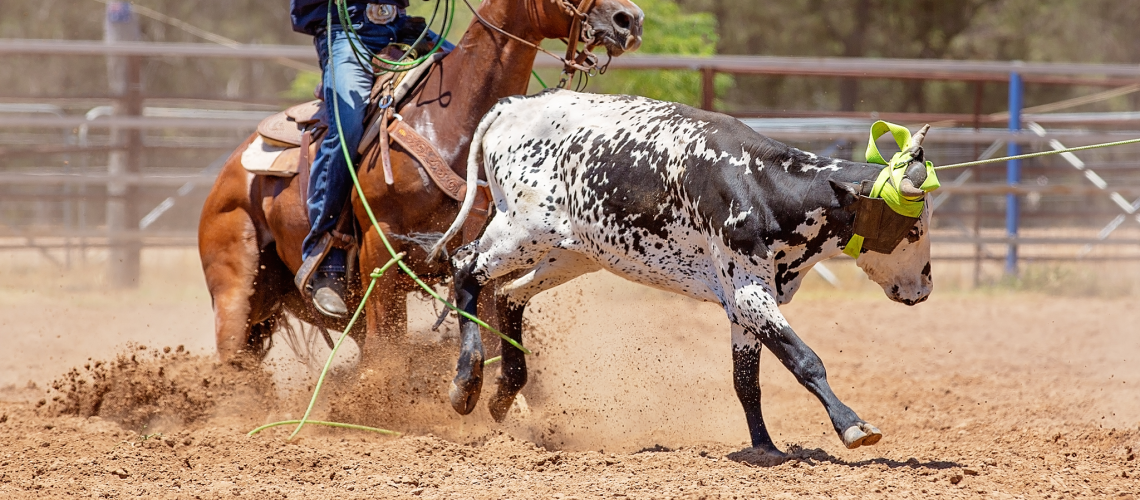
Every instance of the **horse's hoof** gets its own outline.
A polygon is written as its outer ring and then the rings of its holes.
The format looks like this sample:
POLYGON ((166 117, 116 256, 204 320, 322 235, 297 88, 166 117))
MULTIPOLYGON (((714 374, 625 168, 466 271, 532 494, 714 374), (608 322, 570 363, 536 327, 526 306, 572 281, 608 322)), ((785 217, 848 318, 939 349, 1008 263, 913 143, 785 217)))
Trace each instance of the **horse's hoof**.
POLYGON ((882 433, 879 429, 868 423, 862 422, 845 430, 843 434, 843 439, 844 443, 848 449, 854 449, 864 445, 868 446, 873 445, 880 441, 882 437, 882 433))
POLYGON ((465 384, 467 389, 461 389, 459 384, 454 381, 450 384, 449 393, 449 397, 454 410, 461 415, 468 415, 473 411, 480 396, 481 388, 481 384, 477 383, 474 384, 470 383, 465 384))

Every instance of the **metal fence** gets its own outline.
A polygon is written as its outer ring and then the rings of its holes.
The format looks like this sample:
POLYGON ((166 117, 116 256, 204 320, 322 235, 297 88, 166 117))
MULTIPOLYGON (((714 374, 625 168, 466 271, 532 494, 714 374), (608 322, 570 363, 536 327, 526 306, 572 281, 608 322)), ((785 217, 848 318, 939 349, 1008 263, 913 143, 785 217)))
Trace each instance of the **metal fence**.
MULTIPOLYGON (((128 284, 137 278, 138 253, 142 247, 194 245, 201 202, 226 156, 278 105, 222 96, 187 99, 151 94, 142 86, 141 61, 150 58, 176 59, 213 58, 314 62, 311 46, 226 46, 120 41, 0 40, 0 57, 100 57, 115 61, 106 96, 6 96, 0 102, 0 249, 35 249, 63 265, 92 248, 106 248, 127 264, 111 271, 113 284, 128 284)), ((614 59, 613 70, 691 70, 703 74, 702 103, 711 110, 716 100, 713 82, 717 74, 1002 82, 1010 88, 1010 110, 995 114, 958 114, 799 112, 740 112, 738 117, 761 133, 825 155, 848 157, 862 149, 870 123, 878 117, 911 124, 934 122, 943 126, 929 136, 928 154, 936 163, 945 164, 1018 152, 1080 145, 1140 136, 1140 113, 1056 113, 1091 99, 1025 109, 1020 104, 1021 88, 1028 82, 1110 88, 1092 97, 1106 99, 1140 91, 1140 67, 1132 65, 1021 63, 1014 62, 799 58, 733 56, 694 58, 641 55, 614 59)), ((1140 259, 1140 232, 1128 220, 1140 221, 1140 181, 1134 157, 1140 148, 1123 148, 941 173, 944 186, 935 197, 936 258, 955 260, 1003 260, 1011 271, 1023 260, 1140 259)), ((538 57, 536 68, 554 67, 554 60, 538 57)))

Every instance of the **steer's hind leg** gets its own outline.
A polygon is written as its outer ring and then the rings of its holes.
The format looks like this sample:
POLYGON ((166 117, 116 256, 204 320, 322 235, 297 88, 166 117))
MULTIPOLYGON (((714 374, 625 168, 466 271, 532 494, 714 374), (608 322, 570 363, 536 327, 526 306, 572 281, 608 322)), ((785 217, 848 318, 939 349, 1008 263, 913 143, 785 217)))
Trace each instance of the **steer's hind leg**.
MULTIPOLYGON (((577 252, 553 250, 533 270, 498 290, 505 300, 498 300, 500 317, 502 321, 503 333, 517 342, 522 343, 522 323, 526 306, 533 297, 541 292, 565 283, 581 275, 599 270, 600 266, 592 260, 577 252)), ((504 340, 502 346, 502 363, 496 392, 488 402, 488 407, 494 419, 500 423, 505 418, 517 395, 527 382, 527 367, 524 353, 504 340)))
POLYGON ((743 326, 734 323, 732 327, 733 359, 733 377, 735 391, 744 409, 751 439, 752 447, 771 455, 780 457, 785 456, 773 443, 763 419, 761 408, 761 389, 759 380, 762 345, 754 336, 747 333, 743 326))
POLYGON ((738 320, 744 327, 742 334, 753 337, 766 347, 790 370, 800 383, 817 397, 825 407, 835 430, 848 448, 856 448, 863 445, 873 445, 882 438, 880 430, 860 419, 854 411, 839 400, 828 384, 823 363, 813 350, 805 344, 791 328, 778 309, 776 299, 761 286, 751 285, 736 290, 736 298, 739 316, 738 320))

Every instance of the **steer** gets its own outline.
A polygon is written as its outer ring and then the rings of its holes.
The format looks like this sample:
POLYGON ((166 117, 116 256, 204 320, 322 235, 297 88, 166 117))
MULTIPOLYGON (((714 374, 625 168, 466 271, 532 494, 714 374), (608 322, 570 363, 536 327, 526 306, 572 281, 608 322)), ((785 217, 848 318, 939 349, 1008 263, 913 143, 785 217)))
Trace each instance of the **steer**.
MULTIPOLYGON (((762 419, 759 363, 762 347, 767 347, 824 406, 839 437, 849 449, 877 443, 883 434, 839 400, 828 384, 822 361, 791 328, 777 306, 789 302, 812 265, 841 253, 855 234, 856 216, 871 207, 868 188, 885 166, 815 156, 763 136, 734 118, 677 104, 637 97, 584 94, 561 90, 504 99, 484 117, 472 141, 468 175, 472 177, 484 166, 497 211, 480 239, 461 248, 453 257, 458 308, 474 315, 481 288, 492 280, 518 270, 530 271, 502 290, 504 334, 520 342, 523 309, 532 296, 582 274, 603 269, 640 284, 721 304, 730 319, 735 391, 744 408, 754 449, 780 456, 762 419)), ((930 209, 924 204, 918 218, 904 218, 885 246, 869 233, 855 263, 894 300, 911 306, 925 300, 932 290, 928 229, 930 209)), ((462 415, 471 412, 480 394, 484 353, 477 324, 461 318, 461 357, 450 395, 453 406, 462 415)), ((488 404, 493 416, 501 421, 527 379, 524 354, 505 342, 498 391, 488 404)), ((924 178, 921 143, 925 130, 911 140, 910 162, 895 191, 921 201, 924 178)))

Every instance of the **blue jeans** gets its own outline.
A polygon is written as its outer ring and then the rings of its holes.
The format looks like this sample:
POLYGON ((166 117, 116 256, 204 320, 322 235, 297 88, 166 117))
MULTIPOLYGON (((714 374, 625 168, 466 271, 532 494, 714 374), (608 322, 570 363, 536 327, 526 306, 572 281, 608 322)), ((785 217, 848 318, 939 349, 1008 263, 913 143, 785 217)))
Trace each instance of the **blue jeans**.
MULTIPOLYGON (((368 102, 375 77, 371 66, 364 55, 358 60, 350 44, 350 36, 355 44, 376 52, 396 41, 397 30, 406 18, 401 16, 388 25, 380 25, 364 22, 355 26, 359 39, 337 24, 331 28, 332 50, 329 54, 329 42, 324 32, 314 38, 323 73, 323 95, 326 105, 329 130, 315 155, 311 169, 307 207, 311 225, 309 233, 303 242, 302 255, 305 259, 316 253, 316 246, 323 234, 333 230, 350 195, 352 184, 348 163, 342 150, 332 105, 339 109, 340 121, 353 166, 361 159, 357 149, 363 135, 368 102)), ((320 271, 345 272, 346 263, 343 250, 330 253, 319 267, 320 271)))

